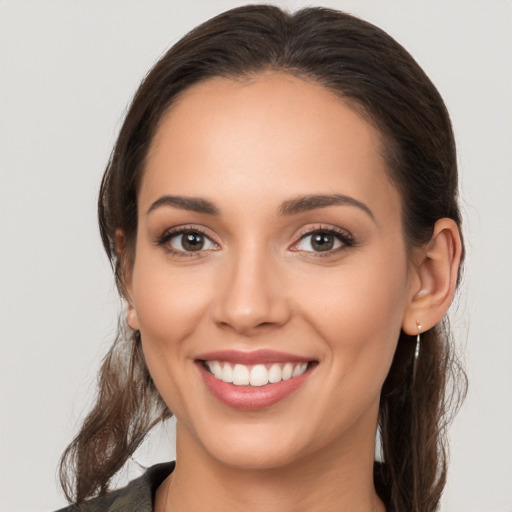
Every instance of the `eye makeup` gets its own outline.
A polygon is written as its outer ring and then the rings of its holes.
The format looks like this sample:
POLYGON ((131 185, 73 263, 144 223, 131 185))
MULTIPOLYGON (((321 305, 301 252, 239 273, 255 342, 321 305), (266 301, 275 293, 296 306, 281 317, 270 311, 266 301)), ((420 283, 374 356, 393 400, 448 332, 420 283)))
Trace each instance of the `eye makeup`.
MULTIPOLYGON (((347 230, 331 225, 317 225, 313 227, 305 228, 297 235, 298 239, 287 249, 292 252, 309 253, 309 255, 315 257, 322 257, 331 256, 356 245, 354 238, 347 230)), ((204 256, 206 252, 221 250, 220 246, 202 227, 195 225, 184 225, 169 229, 155 239, 155 245, 163 248, 167 253, 180 258, 197 257, 204 256)))

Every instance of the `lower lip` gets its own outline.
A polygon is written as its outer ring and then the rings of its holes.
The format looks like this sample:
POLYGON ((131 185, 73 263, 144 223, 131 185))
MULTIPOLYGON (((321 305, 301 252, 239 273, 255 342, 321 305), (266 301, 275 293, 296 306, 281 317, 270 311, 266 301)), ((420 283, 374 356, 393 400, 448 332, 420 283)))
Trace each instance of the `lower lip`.
POLYGON ((238 386, 231 383, 227 383, 214 377, 203 365, 198 361, 197 365, 204 381, 208 389, 217 399, 230 407, 245 410, 254 410, 266 408, 279 402, 287 397, 300 387, 311 374, 311 364, 304 373, 299 376, 291 378, 287 380, 261 386, 238 386))

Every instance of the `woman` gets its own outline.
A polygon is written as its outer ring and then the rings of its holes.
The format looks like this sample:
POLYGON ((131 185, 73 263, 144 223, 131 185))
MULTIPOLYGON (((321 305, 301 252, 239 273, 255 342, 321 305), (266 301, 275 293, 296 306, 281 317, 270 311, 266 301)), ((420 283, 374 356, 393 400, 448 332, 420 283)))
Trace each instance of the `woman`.
POLYGON ((458 205, 455 146, 449 118, 439 93, 408 53, 382 30, 346 14, 316 7, 288 15, 275 7, 259 5, 233 9, 199 26, 170 49, 145 78, 128 112, 103 179, 99 202, 100 230, 126 306, 126 323, 101 367, 98 401, 62 458, 61 477, 68 498, 89 510, 275 510, 436 511, 446 478, 445 429, 448 411, 447 381, 457 373, 444 316, 452 300, 463 255, 458 205), (177 463, 154 467, 123 490, 108 494, 108 484, 152 427, 172 414, 177 418, 177 463), (382 462, 374 463, 376 431, 380 436, 382 462))

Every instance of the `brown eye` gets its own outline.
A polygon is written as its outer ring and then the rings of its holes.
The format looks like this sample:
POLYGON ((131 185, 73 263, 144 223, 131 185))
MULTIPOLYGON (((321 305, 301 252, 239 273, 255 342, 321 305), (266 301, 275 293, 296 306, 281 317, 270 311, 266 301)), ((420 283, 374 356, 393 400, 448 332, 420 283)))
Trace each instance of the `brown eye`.
POLYGON ((292 250, 297 251, 315 253, 319 253, 336 252, 336 250, 348 247, 353 246, 353 241, 349 234, 327 229, 318 229, 303 235, 299 241, 294 245, 292 250))
POLYGON ((336 240, 335 239, 334 235, 325 233, 317 233, 319 234, 312 235, 311 238, 310 244, 313 250, 320 252, 331 250, 334 246, 336 240))
POLYGON ((189 252, 195 252, 214 248, 214 243, 203 234, 197 231, 184 231, 186 232, 177 233, 169 239, 169 244, 174 250, 182 252, 184 251, 189 252))

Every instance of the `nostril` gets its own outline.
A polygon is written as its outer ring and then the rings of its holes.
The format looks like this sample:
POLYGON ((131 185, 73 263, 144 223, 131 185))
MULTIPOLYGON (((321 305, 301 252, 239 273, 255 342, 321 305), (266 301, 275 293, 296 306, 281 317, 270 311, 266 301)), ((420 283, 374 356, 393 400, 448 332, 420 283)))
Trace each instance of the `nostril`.
POLYGON ((228 327, 241 334, 264 331, 286 323, 290 315, 289 304, 283 292, 284 287, 278 287, 276 282, 269 279, 268 272, 262 268, 267 266, 255 261, 252 253, 249 257, 241 257, 234 263, 235 267, 231 267, 229 272, 219 285, 217 296, 212 304, 213 317, 215 322, 222 328, 228 327))

